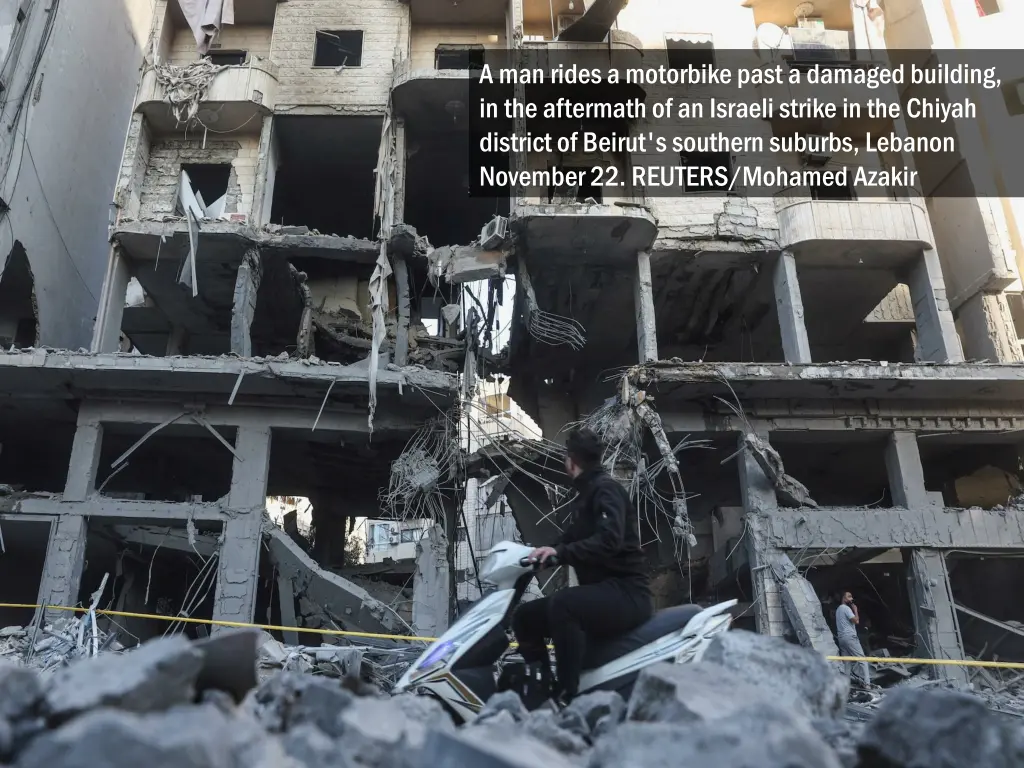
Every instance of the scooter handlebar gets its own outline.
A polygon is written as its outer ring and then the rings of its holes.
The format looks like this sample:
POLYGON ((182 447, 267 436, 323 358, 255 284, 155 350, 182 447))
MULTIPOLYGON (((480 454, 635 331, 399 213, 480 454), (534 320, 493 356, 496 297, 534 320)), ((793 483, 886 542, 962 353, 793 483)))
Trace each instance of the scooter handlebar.
POLYGON ((559 559, 557 555, 551 555, 542 562, 534 558, 527 557, 520 560, 519 562, 521 567, 528 567, 532 566, 535 570, 540 570, 546 568, 557 567, 559 564, 559 559))

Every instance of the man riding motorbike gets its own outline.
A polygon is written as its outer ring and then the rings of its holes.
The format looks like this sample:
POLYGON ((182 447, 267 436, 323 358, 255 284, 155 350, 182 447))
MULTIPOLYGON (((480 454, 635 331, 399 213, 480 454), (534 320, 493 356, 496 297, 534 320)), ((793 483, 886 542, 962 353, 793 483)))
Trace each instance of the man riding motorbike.
POLYGON ((556 699, 566 702, 576 694, 588 641, 602 641, 627 633, 652 618, 654 608, 637 526, 637 514, 625 488, 610 476, 601 465, 603 446, 597 435, 588 429, 575 429, 567 436, 565 468, 579 494, 573 502, 568 525, 554 546, 537 547, 529 557, 541 563, 556 555, 559 564, 575 568, 579 585, 521 605, 513 616, 512 627, 531 679, 551 680, 546 641, 547 637, 554 643, 558 679, 552 691, 556 699))

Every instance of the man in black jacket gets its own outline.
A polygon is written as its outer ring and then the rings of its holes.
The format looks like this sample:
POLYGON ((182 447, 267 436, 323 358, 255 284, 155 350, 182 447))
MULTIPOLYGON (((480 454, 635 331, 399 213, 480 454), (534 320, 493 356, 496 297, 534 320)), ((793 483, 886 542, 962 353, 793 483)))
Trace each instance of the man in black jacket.
POLYGON ((605 640, 627 633, 647 621, 653 614, 653 605, 638 530, 636 513, 626 490, 602 468, 603 447, 599 438, 589 429, 576 429, 568 435, 565 468, 577 490, 568 524, 555 546, 536 548, 530 556, 542 563, 554 554, 561 565, 573 566, 580 586, 561 590, 550 596, 522 604, 513 616, 512 627, 525 661, 548 676, 546 638, 552 638, 555 650, 558 676, 556 695, 567 701, 576 694, 588 639, 605 640))

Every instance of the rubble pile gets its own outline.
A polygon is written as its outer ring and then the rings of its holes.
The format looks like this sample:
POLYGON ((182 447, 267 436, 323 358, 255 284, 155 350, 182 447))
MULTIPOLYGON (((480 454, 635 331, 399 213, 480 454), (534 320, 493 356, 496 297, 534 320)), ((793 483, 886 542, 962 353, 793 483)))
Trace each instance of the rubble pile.
POLYGON ((473 724, 457 726, 438 701, 410 694, 390 695, 352 675, 334 678, 283 670, 257 682, 260 633, 242 629, 192 643, 180 636, 155 640, 129 652, 82 659, 45 677, 29 668, 8 663, 0 665, 0 763, 20 768, 250 768, 574 768, 667 767, 782 768, 1013 766, 1024 760, 1024 731, 1016 720, 992 712, 979 697, 929 686, 902 686, 887 693, 865 724, 844 720, 848 685, 819 654, 790 646, 782 640, 736 631, 714 641, 710 660, 691 665, 658 664, 642 672, 628 702, 615 692, 586 693, 565 709, 528 712, 517 695, 507 692, 493 697, 473 724))

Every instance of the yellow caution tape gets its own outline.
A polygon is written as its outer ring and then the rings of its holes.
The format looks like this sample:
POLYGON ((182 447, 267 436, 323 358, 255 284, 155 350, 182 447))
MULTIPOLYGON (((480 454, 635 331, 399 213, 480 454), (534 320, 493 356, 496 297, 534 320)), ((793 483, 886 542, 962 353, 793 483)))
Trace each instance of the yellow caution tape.
POLYGON ((861 662, 896 664, 954 665, 968 667, 998 668, 1007 669, 1024 669, 1024 662, 1008 662, 973 660, 934 659, 924 658, 878 657, 861 657, 829 656, 825 658, 830 661, 861 662))
MULTIPOLYGON (((101 615, 160 620, 164 621, 241 628, 256 628, 260 629, 373 639, 382 639, 411 642, 434 642, 440 638, 325 629, 227 621, 97 609, 94 613, 101 615)), ((872 657, 826 656, 827 661, 848 662, 865 662, 881 664, 918 664, 1010 669, 1024 669, 1024 662, 1012 662, 892 657, 872 657)), ((47 605, 45 609, 67 611, 78 613, 88 613, 89 608, 47 605)), ((44 606, 37 604, 13 603, 0 603, 0 608, 26 608, 37 609, 44 606)))
MULTIPOLYGON (((413 642, 435 642, 438 638, 324 629, 303 627, 293 627, 265 624, 226 621, 174 616, 96 609, 95 614, 132 618, 155 619, 174 623, 177 622, 217 626, 312 633, 324 635, 377 639, 384 639, 413 642)), ((67 611, 78 613, 88 613, 89 608, 47 605, 44 609, 67 611)), ((28 608, 37 609, 44 606, 33 604, 0 603, 0 608, 28 608)))

